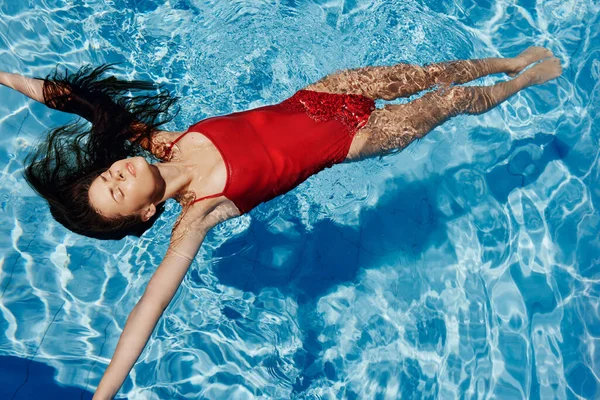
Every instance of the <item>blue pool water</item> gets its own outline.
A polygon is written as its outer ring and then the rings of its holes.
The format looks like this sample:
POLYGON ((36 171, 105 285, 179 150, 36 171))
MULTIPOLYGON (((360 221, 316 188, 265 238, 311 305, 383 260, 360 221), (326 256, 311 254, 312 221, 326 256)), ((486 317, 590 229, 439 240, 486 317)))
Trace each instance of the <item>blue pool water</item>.
MULTIPOLYGON (((117 62, 120 76, 161 81, 180 98, 181 112, 170 128, 179 130, 203 118, 279 102, 310 82, 338 69, 405 62, 424 64, 443 60, 515 55, 532 44, 547 46, 563 61, 564 73, 559 80, 523 91, 486 115, 456 117, 398 155, 335 166, 314 176, 293 191, 211 231, 183 283, 119 394, 132 399, 376 399, 525 398, 600 399, 600 183, 599 139, 600 135, 600 4, 591 0, 486 1, 392 0, 235 0, 109 1, 7 0, 0 2, 0 70, 44 77, 58 62, 73 70, 85 63, 117 62)), ((51 110, 5 88, 0 92, 0 398, 90 398, 111 358, 128 315, 163 256, 179 206, 169 202, 167 212, 144 237, 107 243, 69 233, 52 219, 43 200, 34 194, 22 177, 23 158, 47 128, 69 121, 70 116, 51 110)), ((494 75, 475 83, 488 85, 507 77, 494 75)))

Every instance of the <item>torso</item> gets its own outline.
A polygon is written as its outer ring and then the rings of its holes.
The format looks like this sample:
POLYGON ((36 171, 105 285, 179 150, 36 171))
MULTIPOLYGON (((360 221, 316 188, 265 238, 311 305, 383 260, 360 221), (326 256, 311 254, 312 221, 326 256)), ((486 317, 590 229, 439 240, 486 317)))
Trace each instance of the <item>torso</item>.
MULTIPOLYGON (((195 195, 196 200, 223 191, 227 182, 227 169, 223 158, 218 150, 209 139, 200 132, 191 131, 181 137, 173 147, 170 160, 193 161, 198 165, 194 172, 195 177, 189 188, 195 195)), ((192 208, 204 216, 218 209, 223 220, 234 217, 241 214, 232 201, 222 195, 217 197, 202 200, 194 204, 192 208)), ((160 131, 155 136, 157 143, 171 143, 183 134, 183 132, 160 131)), ((154 155, 158 153, 153 151, 154 155)))
MULTIPOLYGON (((160 132, 154 135, 152 142, 158 142, 157 149, 164 150, 164 143, 172 147, 170 161, 178 160, 192 166, 194 178, 189 188, 197 199, 188 210, 193 215, 207 215, 218 208, 230 218, 248 212, 258 205, 292 189, 312 175, 335 164, 351 159, 358 143, 354 135, 358 129, 364 125, 374 107, 373 99, 354 95, 336 95, 306 91, 299 91, 292 97, 278 104, 205 119, 191 126, 187 132, 160 132)), ((152 151, 156 154, 162 151, 152 151)), ((161 155, 167 157, 167 152, 161 155)))

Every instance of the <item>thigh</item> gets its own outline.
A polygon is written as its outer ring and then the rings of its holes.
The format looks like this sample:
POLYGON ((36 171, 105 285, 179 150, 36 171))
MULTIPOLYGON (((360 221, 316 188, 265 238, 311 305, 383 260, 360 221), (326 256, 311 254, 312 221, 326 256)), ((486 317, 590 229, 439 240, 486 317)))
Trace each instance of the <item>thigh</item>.
POLYGON ((342 70, 337 71, 304 88, 308 90, 338 94, 359 94, 374 99, 392 100, 402 96, 410 95, 430 86, 431 80, 427 69, 416 65, 406 64, 398 64, 391 66, 368 66, 359 68, 342 70))
POLYGON ((382 108, 373 111, 366 125, 357 132, 351 144, 350 149, 345 161, 356 161, 366 158, 394 153, 402 150, 414 141, 424 136, 434 128, 459 112, 463 104, 467 100, 465 96, 459 95, 466 88, 460 87, 454 87, 447 90, 439 90, 428 93, 417 99, 405 104, 389 104, 382 108))
POLYGON ((417 136, 411 133, 410 124, 406 122, 411 117, 410 109, 406 109, 400 105, 386 105, 385 107, 374 111, 370 116, 367 124, 358 131, 353 139, 347 156, 345 162, 358 161, 370 157, 381 156, 399 151, 408 146, 417 136))

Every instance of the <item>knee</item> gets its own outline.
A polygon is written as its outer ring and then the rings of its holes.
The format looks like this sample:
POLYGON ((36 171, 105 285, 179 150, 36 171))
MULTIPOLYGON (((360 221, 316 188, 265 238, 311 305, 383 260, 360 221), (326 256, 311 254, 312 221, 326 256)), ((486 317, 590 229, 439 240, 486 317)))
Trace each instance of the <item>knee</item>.
POLYGON ((454 115, 459 114, 471 114, 476 113, 476 93, 475 88, 466 86, 453 86, 450 88, 441 90, 443 94, 441 95, 454 115))

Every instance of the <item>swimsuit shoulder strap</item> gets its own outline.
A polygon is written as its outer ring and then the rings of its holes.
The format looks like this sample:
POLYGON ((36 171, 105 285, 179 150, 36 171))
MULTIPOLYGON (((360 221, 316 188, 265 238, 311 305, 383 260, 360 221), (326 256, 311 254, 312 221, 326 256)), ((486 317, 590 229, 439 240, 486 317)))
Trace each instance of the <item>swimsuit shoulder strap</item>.
MULTIPOLYGON (((167 145, 167 149, 166 151, 168 156, 172 150, 173 146, 182 138, 191 131, 188 129, 180 135, 173 141, 167 145)), ((224 195, 224 191, 210 195, 202 197, 193 201, 191 204, 193 204, 202 200, 210 198, 218 197, 222 195, 224 195)))
POLYGON ((224 192, 220 192, 215 194, 202 197, 193 201, 191 204, 193 204, 202 200, 210 198, 218 197, 224 194, 224 192))
POLYGON ((173 141, 166 146, 166 156, 168 157, 170 154, 174 145, 187 134, 190 132, 189 129, 188 129, 180 135, 173 141))

